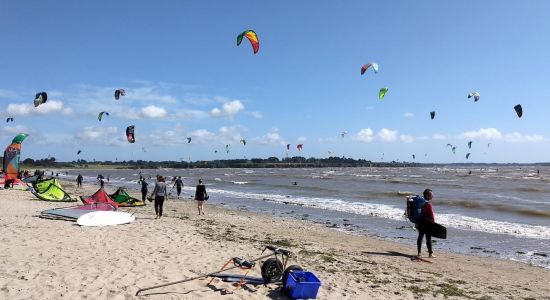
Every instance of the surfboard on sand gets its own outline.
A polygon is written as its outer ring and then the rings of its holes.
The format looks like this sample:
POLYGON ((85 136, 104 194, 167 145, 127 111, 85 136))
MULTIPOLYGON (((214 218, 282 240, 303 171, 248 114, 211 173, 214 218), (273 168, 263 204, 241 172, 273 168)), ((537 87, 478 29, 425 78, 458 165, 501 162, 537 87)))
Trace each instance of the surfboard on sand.
POLYGON ((125 212, 111 211, 94 211, 80 216, 77 220, 77 224, 83 226, 100 226, 117 225, 129 223, 133 222, 135 220, 135 216, 125 212))
POLYGON ((428 222, 424 222, 420 224, 423 231, 429 234, 433 237, 442 239, 446 239, 447 233, 446 227, 437 223, 428 222))

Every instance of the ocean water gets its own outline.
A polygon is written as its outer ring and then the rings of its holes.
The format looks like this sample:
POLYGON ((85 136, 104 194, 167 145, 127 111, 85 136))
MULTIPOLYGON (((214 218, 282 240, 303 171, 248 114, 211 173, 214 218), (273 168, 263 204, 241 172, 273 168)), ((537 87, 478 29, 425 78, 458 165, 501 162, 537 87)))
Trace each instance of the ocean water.
MULTIPOLYGON (((550 167, 515 166, 511 167, 481 167, 459 168, 454 167, 376 168, 254 169, 167 169, 145 170, 85 170, 81 172, 87 182, 95 182, 98 172, 109 177, 111 186, 123 186, 138 193, 140 187, 137 183, 140 173, 148 179, 158 174, 165 176, 182 176, 184 183, 184 196, 181 201, 190 201, 199 177, 203 179, 211 196, 209 202, 223 205, 233 209, 254 211, 274 215, 311 221, 353 234, 374 236, 411 245, 411 254, 415 252, 416 234, 404 217, 405 197, 407 193, 420 194, 426 188, 432 189, 435 197, 432 201, 437 222, 448 228, 448 239, 435 241, 434 249, 515 260, 550 269, 550 167)), ((74 170, 61 170, 60 176, 75 180, 77 174, 74 170)))

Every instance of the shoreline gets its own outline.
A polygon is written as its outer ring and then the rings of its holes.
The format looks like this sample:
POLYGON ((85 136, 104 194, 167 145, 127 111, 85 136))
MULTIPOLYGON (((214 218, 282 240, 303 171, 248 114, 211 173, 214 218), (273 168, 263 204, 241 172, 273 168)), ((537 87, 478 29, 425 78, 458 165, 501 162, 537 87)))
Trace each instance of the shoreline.
MULTIPOLYGON (((175 201, 168 199, 165 205, 165 216, 160 220, 155 220, 152 204, 139 208, 122 208, 121 211, 136 212, 137 221, 127 225, 98 228, 80 227, 71 222, 41 219, 36 216, 39 211, 54 207, 70 206, 72 203, 53 203, 31 200, 35 197, 27 192, 2 190, 0 194, 0 226, 8 229, 1 241, 5 248, 0 257, 0 295, 7 299, 15 298, 68 299, 88 297, 116 299, 164 299, 168 297, 179 299, 282 299, 275 284, 256 286, 248 285, 235 291, 231 284, 216 281, 208 288, 202 279, 153 291, 147 296, 133 297, 138 288, 179 280, 205 272, 218 270, 228 258, 241 255, 247 258, 258 257, 265 244, 276 244, 295 253, 289 264, 297 264, 315 273, 322 283, 318 299, 412 299, 419 297, 424 299, 461 298, 483 299, 520 298, 550 299, 550 270, 517 262, 437 251, 437 257, 429 263, 411 261, 410 255, 416 252, 415 245, 405 245, 372 237, 351 235, 316 224, 206 204, 206 216, 197 216, 194 201, 175 201)), ((79 191, 72 182, 63 181, 62 184, 70 195, 90 195, 97 190, 97 186, 87 184, 79 191)), ((258 265, 248 275, 259 276, 258 265)), ((107 186, 108 193, 114 192, 114 188, 107 186)))

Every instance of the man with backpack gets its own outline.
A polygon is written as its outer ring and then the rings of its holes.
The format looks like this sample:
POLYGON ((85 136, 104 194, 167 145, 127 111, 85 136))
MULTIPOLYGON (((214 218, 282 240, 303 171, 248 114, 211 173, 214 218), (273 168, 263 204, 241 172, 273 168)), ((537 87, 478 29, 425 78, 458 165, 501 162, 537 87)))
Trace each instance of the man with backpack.
POLYGON ((421 255, 421 247, 424 234, 426 237, 426 243, 428 250, 429 258, 434 258, 431 241, 431 234, 426 230, 430 223, 435 223, 435 218, 432 205, 430 201, 433 197, 432 190, 427 188, 423 193, 423 197, 419 196, 410 197, 407 201, 407 216, 411 222, 414 222, 419 234, 417 240, 418 257, 421 255))

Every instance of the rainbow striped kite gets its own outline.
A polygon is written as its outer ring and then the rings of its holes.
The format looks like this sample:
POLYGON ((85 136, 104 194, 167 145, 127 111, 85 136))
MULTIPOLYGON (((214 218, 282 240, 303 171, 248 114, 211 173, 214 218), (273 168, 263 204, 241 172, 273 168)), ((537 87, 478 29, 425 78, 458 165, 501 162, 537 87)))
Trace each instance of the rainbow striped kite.
POLYGON ((237 40, 237 45, 238 47, 241 43, 245 35, 250 42, 253 48, 254 54, 256 54, 259 50, 259 40, 257 34, 252 30, 247 30, 238 35, 237 40))

